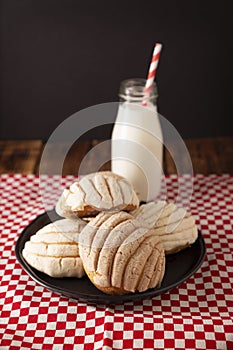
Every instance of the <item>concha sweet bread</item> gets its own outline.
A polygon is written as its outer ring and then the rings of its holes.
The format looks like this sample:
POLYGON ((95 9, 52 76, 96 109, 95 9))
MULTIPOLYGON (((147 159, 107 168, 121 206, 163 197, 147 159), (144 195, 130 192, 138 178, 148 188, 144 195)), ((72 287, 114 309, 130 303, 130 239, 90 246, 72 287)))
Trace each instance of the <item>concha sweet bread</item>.
POLYGON ((83 177, 78 181, 72 184, 69 189, 65 189, 56 206, 56 210, 59 215, 64 217, 73 218, 75 214, 80 217, 97 215, 96 214, 101 211, 118 210, 124 210, 128 211, 136 209, 139 205, 139 199, 131 184, 124 178, 109 171, 104 172, 100 172, 89 174, 83 177))
POLYGON ((82 277, 85 273, 83 267, 82 261, 79 255, 79 250, 78 243, 80 231, 85 227, 86 223, 79 219, 74 221, 67 219, 61 219, 63 220, 58 220, 45 226, 41 229, 26 242, 22 253, 24 258, 31 266, 40 271, 43 272, 52 277, 82 277))
POLYGON ((149 230, 141 225, 133 216, 128 213, 120 211, 116 213, 100 213, 85 226, 80 235, 79 247, 81 256, 85 270, 90 279, 97 288, 108 294, 121 294, 139 292, 143 292, 150 288, 154 288, 160 285, 164 275, 165 267, 165 259, 164 250, 159 239, 154 233, 153 229, 149 230))
POLYGON ((159 201, 157 202, 152 202, 142 205, 137 209, 132 212, 132 215, 138 220, 145 226, 149 228, 153 228, 156 235, 159 236, 160 240, 163 245, 165 250, 165 254, 169 254, 177 252, 185 248, 191 244, 194 243, 198 236, 198 230, 195 221, 194 217, 189 215, 184 208, 179 208, 173 203, 167 203, 163 201, 159 201))

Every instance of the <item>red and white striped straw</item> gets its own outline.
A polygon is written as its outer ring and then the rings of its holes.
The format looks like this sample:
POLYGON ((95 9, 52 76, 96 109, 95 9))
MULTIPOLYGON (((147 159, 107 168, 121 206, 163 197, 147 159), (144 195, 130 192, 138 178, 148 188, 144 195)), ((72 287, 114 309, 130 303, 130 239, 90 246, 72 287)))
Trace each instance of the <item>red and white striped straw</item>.
MULTIPOLYGON (((160 55, 162 47, 162 44, 158 43, 156 43, 154 49, 150 66, 147 78, 144 92, 146 97, 152 88, 156 73, 160 55)), ((146 100, 142 102, 143 106, 146 106, 147 104, 146 100)))

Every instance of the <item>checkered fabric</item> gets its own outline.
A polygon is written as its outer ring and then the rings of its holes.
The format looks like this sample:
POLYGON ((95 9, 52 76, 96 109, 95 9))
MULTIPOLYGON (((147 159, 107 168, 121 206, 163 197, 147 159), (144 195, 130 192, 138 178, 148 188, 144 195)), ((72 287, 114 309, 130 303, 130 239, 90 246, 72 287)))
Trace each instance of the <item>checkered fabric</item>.
MULTIPOLYGON (((63 297, 49 291, 33 281, 20 266, 14 255, 14 247, 17 239, 22 231, 37 215, 43 213, 44 209, 39 190, 39 177, 32 175, 2 175, 0 187, 1 198, 0 205, 0 309, 1 313, 0 324, 0 349, 52 349, 56 350, 77 349, 217 349, 233 349, 233 201, 233 176, 227 175, 197 175, 194 179, 194 192, 191 202, 190 212, 196 217, 197 223, 202 232, 207 248, 207 255, 202 266, 189 280, 173 290, 158 297, 140 302, 114 306, 93 306, 63 297)), ((46 203, 53 202, 61 192, 56 177, 46 177, 46 203)), ((177 190, 177 177, 172 175, 166 178, 167 190, 171 200, 177 190)), ((72 177, 62 179, 64 185, 70 184, 72 177)))

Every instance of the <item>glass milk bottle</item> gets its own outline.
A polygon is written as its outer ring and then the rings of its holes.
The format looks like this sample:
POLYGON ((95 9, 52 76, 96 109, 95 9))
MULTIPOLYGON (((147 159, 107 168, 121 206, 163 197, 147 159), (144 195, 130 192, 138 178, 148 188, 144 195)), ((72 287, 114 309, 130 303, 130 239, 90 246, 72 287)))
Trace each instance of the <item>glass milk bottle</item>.
POLYGON ((158 95, 155 83, 151 90, 145 95, 145 86, 146 80, 142 79, 128 79, 121 83, 119 92, 120 102, 116 119, 113 129, 111 143, 111 157, 112 171, 128 179, 133 185, 141 201, 149 201, 155 199, 160 192, 162 173, 163 151, 163 137, 157 111, 157 99, 158 95))

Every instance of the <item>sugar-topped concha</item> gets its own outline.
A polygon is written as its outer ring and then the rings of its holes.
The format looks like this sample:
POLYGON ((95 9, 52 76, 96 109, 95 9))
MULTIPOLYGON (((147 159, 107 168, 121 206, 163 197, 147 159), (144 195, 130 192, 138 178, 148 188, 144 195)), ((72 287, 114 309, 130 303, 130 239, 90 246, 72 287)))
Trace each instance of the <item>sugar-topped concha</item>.
POLYGON ((97 288, 108 294, 122 294, 147 291, 147 289, 158 287, 163 279, 165 268, 165 259, 164 250, 160 241, 153 231, 141 226, 141 225, 133 216, 125 212, 121 211, 116 213, 100 213, 85 226, 80 235, 79 247, 81 256, 85 270, 90 279, 97 288))
POLYGON ((130 211, 136 209, 139 205, 139 199, 131 184, 124 178, 109 171, 97 172, 81 177, 79 181, 73 183, 69 188, 64 190, 56 206, 57 213, 61 216, 71 218, 75 215, 80 217, 89 216, 93 216, 97 214, 101 211, 108 211, 123 210, 130 211))
POLYGON ((31 236, 30 241, 27 241, 22 252, 24 258, 28 263, 30 265, 36 269, 52 277, 82 277, 85 273, 83 267, 82 261, 79 255, 79 248, 78 246, 79 234, 86 224, 80 219, 75 220, 63 219, 49 224, 40 229, 36 234, 31 236))
POLYGON ((132 215, 138 220, 145 226, 149 228, 153 228, 156 235, 159 236, 160 240, 163 245, 165 250, 165 254, 171 254, 179 251, 187 247, 191 244, 195 242, 198 236, 198 230, 195 221, 194 217, 188 214, 186 210, 182 208, 178 208, 174 203, 167 203, 164 201, 157 201, 144 204, 132 212, 132 215))

